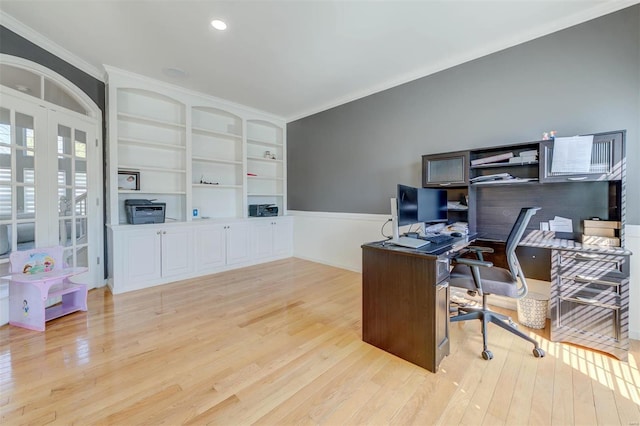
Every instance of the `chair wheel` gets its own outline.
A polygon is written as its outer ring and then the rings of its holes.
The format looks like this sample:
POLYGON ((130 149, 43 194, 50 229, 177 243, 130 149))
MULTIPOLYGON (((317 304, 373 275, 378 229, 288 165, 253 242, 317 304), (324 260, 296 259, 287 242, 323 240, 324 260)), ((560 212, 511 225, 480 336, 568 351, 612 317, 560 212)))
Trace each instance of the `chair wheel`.
POLYGON ((534 357, 539 358, 541 358, 545 356, 545 353, 543 349, 539 348, 535 348, 534 347, 533 352, 534 357))
POLYGON ((482 350, 482 358, 485 360, 490 360, 494 357, 493 356, 492 352, 488 350, 484 350, 483 352, 482 350))

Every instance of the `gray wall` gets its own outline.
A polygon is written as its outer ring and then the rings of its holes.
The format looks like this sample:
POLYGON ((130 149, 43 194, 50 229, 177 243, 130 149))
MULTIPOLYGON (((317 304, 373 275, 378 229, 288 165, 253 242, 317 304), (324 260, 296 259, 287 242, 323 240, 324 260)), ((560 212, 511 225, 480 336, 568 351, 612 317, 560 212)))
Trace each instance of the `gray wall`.
POLYGON ((421 186, 421 155, 426 154, 539 140, 544 131, 555 130, 562 136, 626 129, 628 174, 627 197, 627 224, 640 224, 640 151, 638 144, 640 113, 640 5, 620 11, 544 37, 290 123, 287 128, 288 160, 288 208, 292 210, 389 214, 388 198, 394 196, 396 183, 421 186))

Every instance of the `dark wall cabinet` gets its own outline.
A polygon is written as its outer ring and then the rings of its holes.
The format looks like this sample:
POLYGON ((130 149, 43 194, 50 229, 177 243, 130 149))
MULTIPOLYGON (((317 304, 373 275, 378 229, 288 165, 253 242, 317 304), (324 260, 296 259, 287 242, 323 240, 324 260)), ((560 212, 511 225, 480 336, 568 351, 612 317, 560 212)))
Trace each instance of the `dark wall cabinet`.
POLYGON ((469 151, 456 152, 443 154, 426 155, 422 157, 423 179, 423 187, 431 187, 442 188, 458 186, 466 186, 469 182, 469 151))
POLYGON ((540 143, 541 160, 540 181, 544 183, 557 182, 605 181, 621 180, 623 167, 622 161, 625 156, 623 140, 624 138, 623 132, 610 132, 612 133, 595 134, 593 141, 590 166, 588 172, 579 173, 553 172, 553 147, 554 141, 544 141, 540 143))

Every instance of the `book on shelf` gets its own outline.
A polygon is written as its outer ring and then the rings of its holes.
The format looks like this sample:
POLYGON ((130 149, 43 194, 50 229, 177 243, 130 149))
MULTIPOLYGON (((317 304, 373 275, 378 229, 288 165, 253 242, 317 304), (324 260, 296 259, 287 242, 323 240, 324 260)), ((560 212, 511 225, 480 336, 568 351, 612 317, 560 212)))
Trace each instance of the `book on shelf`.
POLYGON ((513 176, 508 173, 497 173, 499 174, 494 174, 478 176, 470 179, 471 182, 473 183, 489 181, 498 180, 502 180, 513 179, 513 176))
POLYGON ((528 163, 537 162, 537 156, 534 156, 530 157, 513 157, 509 159, 509 164, 524 164, 528 163))
POLYGON ((506 153, 498 154, 486 157, 471 160, 471 166, 486 164, 495 163, 509 160, 510 158, 514 157, 513 152, 508 152, 506 153))

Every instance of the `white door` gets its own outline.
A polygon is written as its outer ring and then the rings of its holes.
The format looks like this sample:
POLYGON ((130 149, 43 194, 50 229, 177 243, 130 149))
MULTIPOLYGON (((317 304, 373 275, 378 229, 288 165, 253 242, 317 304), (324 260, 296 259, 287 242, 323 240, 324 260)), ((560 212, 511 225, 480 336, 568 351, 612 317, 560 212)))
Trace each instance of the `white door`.
POLYGON ((76 281, 86 283, 91 289, 104 281, 102 230, 101 176, 100 153, 96 140, 96 120, 59 107, 55 109, 40 100, 24 99, 0 88, 0 254, 0 267, 7 268, 10 251, 50 246, 59 244, 65 246, 65 261, 71 266, 84 266, 89 268, 89 272, 77 277, 76 281))

